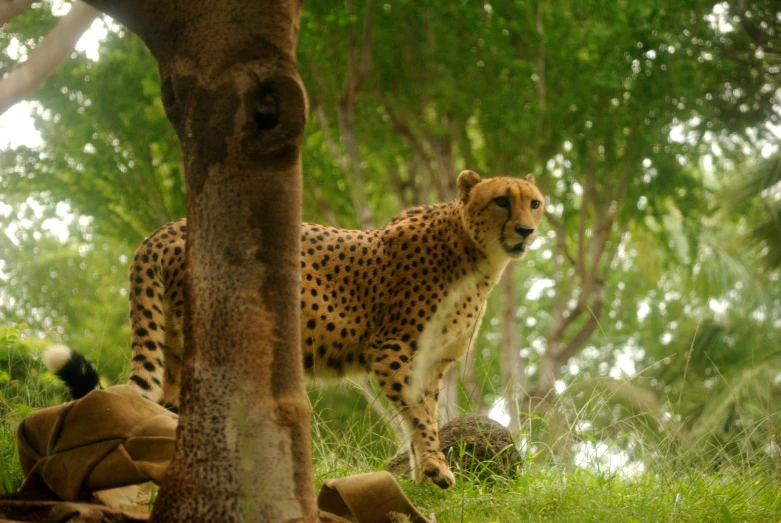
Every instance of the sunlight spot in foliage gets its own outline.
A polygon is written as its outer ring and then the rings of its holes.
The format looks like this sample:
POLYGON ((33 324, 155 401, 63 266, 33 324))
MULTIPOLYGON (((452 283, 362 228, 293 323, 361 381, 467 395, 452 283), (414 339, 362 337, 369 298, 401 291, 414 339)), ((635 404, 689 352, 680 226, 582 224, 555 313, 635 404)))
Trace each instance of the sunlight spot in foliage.
POLYGON ((644 300, 639 303, 637 310, 637 317, 640 322, 645 319, 651 311, 651 308, 647 300, 644 300))
POLYGON ((536 300, 540 299, 544 291, 551 288, 555 285, 555 281, 551 279, 539 279, 533 283, 527 294, 526 299, 529 300, 536 300))
POLYGON ((8 57, 15 61, 23 61, 27 59, 27 49, 17 38, 13 37, 6 48, 5 53, 8 57))
POLYGON ((21 146, 26 146, 31 148, 35 148, 42 145, 42 139, 40 134, 36 129, 30 114, 33 108, 40 105, 24 101, 13 106, 0 116, 0 149, 15 149, 21 146))
POLYGON ((492 419, 500 423, 504 426, 507 427, 510 421, 510 417, 506 410, 505 406, 506 407, 504 398, 499 398, 493 405, 489 411, 488 416, 492 419))
POLYGON ((709 308, 718 315, 723 314, 727 309, 729 303, 725 300, 720 300, 711 298, 708 303, 709 308))

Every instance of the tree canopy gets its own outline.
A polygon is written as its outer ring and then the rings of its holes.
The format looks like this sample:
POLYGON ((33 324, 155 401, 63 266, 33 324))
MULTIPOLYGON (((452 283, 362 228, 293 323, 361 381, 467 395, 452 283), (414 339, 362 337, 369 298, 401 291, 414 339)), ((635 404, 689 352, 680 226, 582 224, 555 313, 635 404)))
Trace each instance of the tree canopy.
MULTIPOLYGON (((305 220, 353 228, 378 226, 404 207, 453 198, 456 173, 467 167, 487 176, 533 172, 549 203, 544 237, 492 298, 476 348, 461 368, 455 400, 464 408, 504 409, 516 419, 525 411, 554 409, 549 415, 573 416, 588 406, 586 390, 607 389, 612 402, 597 409, 593 430, 617 430, 615 421, 653 410, 652 428, 669 420, 682 423, 681 440, 703 433, 726 438, 731 429, 779 410, 777 350, 781 325, 779 274, 779 141, 779 8, 771 1, 534 2, 523 0, 499 2, 309 2, 302 15, 298 59, 309 97, 309 123, 303 145, 305 220), (519 338, 508 342, 501 325, 510 325, 519 338)), ((95 60, 78 51, 30 97, 44 146, 4 151, 0 165, 3 210, 2 323, 26 321, 30 332, 92 347, 94 356, 114 359, 125 347, 123 272, 134 245, 164 222, 184 215, 183 167, 178 141, 164 114, 156 65, 139 39, 104 17, 108 30, 95 60), (64 242, 45 227, 47 217, 71 221, 64 242), (30 200, 46 210, 33 214, 30 200)), ((31 51, 57 19, 46 0, 7 24, 0 45, 31 51)), ((7 51, 0 59, 4 71, 16 62, 7 51)), ((535 438, 556 437, 553 422, 535 438)), ((112 380, 120 372, 115 364, 103 363, 112 380)))

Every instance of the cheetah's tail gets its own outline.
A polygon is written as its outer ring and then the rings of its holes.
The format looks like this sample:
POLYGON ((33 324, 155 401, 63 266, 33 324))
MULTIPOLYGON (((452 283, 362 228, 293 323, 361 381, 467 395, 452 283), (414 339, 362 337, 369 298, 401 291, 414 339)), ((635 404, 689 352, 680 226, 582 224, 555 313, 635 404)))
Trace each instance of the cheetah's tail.
POLYGON ((68 388, 74 400, 83 397, 92 390, 101 388, 97 371, 91 363, 80 353, 64 345, 52 345, 42 354, 42 360, 45 366, 62 380, 68 388))

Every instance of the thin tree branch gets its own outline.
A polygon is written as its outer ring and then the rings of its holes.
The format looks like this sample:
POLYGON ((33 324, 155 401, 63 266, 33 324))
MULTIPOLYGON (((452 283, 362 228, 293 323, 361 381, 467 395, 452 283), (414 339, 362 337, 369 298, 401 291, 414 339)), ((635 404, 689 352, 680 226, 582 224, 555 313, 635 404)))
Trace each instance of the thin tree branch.
POLYGON ((375 0, 368 0, 365 14, 360 47, 360 51, 353 47, 348 55, 347 72, 345 78, 343 97, 343 103, 346 105, 352 105, 363 82, 369 70, 371 54, 371 40, 373 29, 373 16, 375 0), (355 55, 360 53, 360 58, 357 67, 355 65, 355 55))
POLYGON ((536 30, 539 37, 539 45, 537 57, 537 75, 539 79, 538 84, 538 103, 541 110, 544 110, 546 106, 546 91, 545 68, 545 57, 544 30, 542 16, 542 8, 543 4, 541 1, 537 7, 535 19, 536 30))
POLYGON ((614 196, 616 204, 614 208, 600 219, 595 230, 592 242, 591 267, 590 267, 589 276, 592 281, 597 278, 599 271, 599 265, 607 246, 611 232, 623 203, 624 197, 627 190, 630 178, 632 157, 628 149, 624 156, 624 166, 622 174, 614 196))
POLYGON ((546 101, 547 96, 546 91, 546 77, 545 54, 544 29, 542 15, 542 8, 543 4, 541 1, 537 7, 535 18, 536 29, 539 39, 539 44, 537 56, 536 71, 538 79, 537 87, 538 93, 538 113, 536 125, 535 144, 534 146, 535 164, 539 164, 542 162, 540 149, 545 121, 546 101))
POLYGON ((79 0, 74 0, 68 13, 63 16, 30 56, 26 62, 18 64, 0 84, 0 115, 28 96, 59 67, 70 54, 83 33, 89 28, 92 22, 100 13, 97 9, 79 0))
POLYGON ((565 364, 568 360, 580 351, 599 325, 599 320, 603 310, 605 289, 602 282, 597 282, 595 286, 594 298, 590 310, 590 314, 589 318, 586 322, 564 347, 563 349, 556 357, 561 366, 565 364))
POLYGON ((337 117, 343 143, 349 160, 347 164, 349 168, 346 172, 350 179, 350 190, 355 211, 362 229, 372 229, 374 225, 374 217, 368 202, 368 196, 365 185, 362 163, 355 135, 353 111, 353 106, 344 104, 344 99, 337 104, 337 117))
POLYGON ((4 26, 9 21, 14 17, 31 6, 35 0, 0 0, 0 27, 4 26))
POLYGON ((623 241, 624 236, 628 229, 630 223, 629 219, 623 223, 621 228, 615 241, 613 242, 612 247, 608 256, 604 261, 602 265, 602 269, 599 273, 598 278, 603 281, 606 279, 611 266, 623 241))
POLYGON ((501 373, 505 406, 510 415, 510 426, 512 430, 517 430, 519 422, 519 399, 528 389, 528 379, 526 373, 526 362, 520 355, 522 344, 520 333, 520 327, 516 318, 517 297, 514 285, 512 268, 507 268, 501 278, 499 283, 501 294, 501 373))
POLYGON ((553 226, 556 231, 557 240, 558 246, 564 256, 573 267, 577 267, 577 262, 570 252, 566 242, 566 231, 562 222, 549 211, 546 208, 545 214, 546 218, 553 226))
POLYGON ((435 160, 438 170, 438 174, 433 181, 440 201, 448 201, 456 198, 455 183, 455 177, 453 161, 453 153, 452 142, 449 137, 439 137, 435 136, 430 133, 426 133, 427 140, 434 154, 435 160))
MULTIPOLYGON (((585 280, 586 266, 586 259, 585 248, 586 240, 585 235, 586 227, 586 223, 588 216, 588 198, 585 189, 582 196, 578 219, 578 224, 577 259, 576 270, 582 281, 585 280)), ((589 160, 587 158, 584 172, 587 172, 591 168, 589 160)))
POLYGON ((562 347, 558 345, 556 350, 552 350, 549 342, 549 349, 542 362, 538 384, 535 390, 529 397, 537 398, 534 408, 552 393, 554 384, 560 373, 562 367, 576 354, 581 350, 598 326, 603 309, 605 289, 601 282, 597 282, 595 289, 595 297, 590 308, 591 316, 571 339, 562 347))
POLYGON ((415 173, 417 169, 415 162, 418 160, 414 157, 413 160, 407 163, 408 176, 409 180, 404 180, 398 169, 393 165, 388 166, 387 173, 390 179, 395 192, 399 201, 403 207, 409 207, 413 204, 409 200, 407 190, 410 189, 415 193, 414 181, 415 177, 415 173))
MULTIPOLYGON (((578 238, 583 243, 579 245, 579 253, 583 255, 581 270, 581 291, 578 303, 579 312, 583 312, 586 303, 590 296, 595 280, 595 269, 603 248, 602 238, 605 233, 606 220, 603 216, 603 212, 598 192, 595 168, 597 146, 595 144, 588 148, 587 157, 587 164, 584 174, 583 202, 582 209, 591 207, 594 222, 591 239, 589 243, 590 249, 590 256, 587 261, 586 257, 585 220, 581 218, 581 226, 583 235, 578 238)), ((608 223, 608 231, 610 226, 608 223)))
POLYGON ((337 164, 345 173, 349 172, 349 164, 347 159, 344 154, 340 151, 338 146, 331 133, 327 116, 322 105, 317 105, 315 108, 315 114, 323 134, 325 144, 337 164))
POLYGON ((382 97, 383 106, 391 121, 391 123, 396 132, 406 139, 421 160, 428 173, 433 177, 435 174, 431 166, 431 156, 424 146, 424 142, 417 136, 407 122, 402 120, 385 97, 382 97))
POLYGON ((330 204, 330 200, 315 195, 315 204, 319 213, 320 213, 325 220, 326 224, 335 227, 340 227, 340 221, 336 213, 333 208, 330 204))
POLYGON ((353 203, 361 228, 370 229, 374 227, 374 219, 373 214, 368 204, 368 198, 363 175, 363 169, 355 134, 354 117, 354 105, 357 94, 369 70, 371 51, 371 39, 373 22, 374 0, 368 0, 362 35, 360 51, 353 46, 349 54, 343 94, 337 103, 337 120, 348 161, 348 173, 351 183, 351 191, 353 203), (354 61, 357 53, 360 52, 360 61, 356 69, 354 61))

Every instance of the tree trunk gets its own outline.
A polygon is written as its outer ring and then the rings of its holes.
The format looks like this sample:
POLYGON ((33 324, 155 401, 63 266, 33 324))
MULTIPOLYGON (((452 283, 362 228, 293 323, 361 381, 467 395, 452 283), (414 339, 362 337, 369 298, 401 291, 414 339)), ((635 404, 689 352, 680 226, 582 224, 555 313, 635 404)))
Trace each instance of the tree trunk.
POLYGON ((353 102, 342 99, 338 104, 337 111, 338 123, 342 140, 344 144, 349 167, 348 173, 351 186, 351 192, 353 203, 361 229, 368 230, 374 228, 373 214, 368 201, 368 193, 365 186, 363 163, 360 156, 355 135, 353 102))
POLYGON ((482 390, 478 382, 477 373, 477 364, 479 353, 476 347, 472 347, 467 353, 464 359, 464 381, 466 389, 466 395, 470 400, 469 405, 475 413, 483 415, 487 415, 489 410, 484 400, 482 390))
POLYGON ((356 137, 354 119, 355 102, 361 87, 369 71, 373 26, 374 0, 367 0, 366 9, 360 42, 356 37, 349 52, 348 61, 343 93, 336 106, 337 122, 345 152, 345 160, 344 164, 351 186, 351 192, 353 203, 361 229, 367 230, 373 229, 375 225, 372 211, 368 199, 368 193, 365 186, 364 169, 356 137))
POLYGON ((514 286, 512 264, 505 271, 499 283, 501 298, 500 322, 501 326, 501 370, 505 407, 510 417, 509 426, 510 430, 517 431, 520 425, 520 412, 526 408, 521 402, 528 390, 528 384, 525 361, 520 356, 521 346, 520 329, 516 316, 517 301, 514 286))
POLYGON ((39 47, 35 49, 26 62, 17 65, 0 84, 0 115, 14 105, 28 96, 55 71, 70 54, 82 35, 90 26, 93 20, 99 15, 99 11, 83 2, 77 0, 72 3, 70 11, 60 19, 56 25, 45 38, 39 47))
POLYGON ((457 363, 450 365, 442 380, 438 403, 439 416, 441 420, 440 426, 450 421, 459 415, 458 406, 458 373, 459 365, 457 363))
POLYGON ((301 4, 298 0, 228 0, 216 3, 199 0, 140 1, 92 0, 94 4, 139 34, 157 59, 161 75, 163 104, 181 139, 185 157, 188 225, 184 339, 186 348, 182 374, 181 411, 176 451, 152 513, 153 521, 314 521, 316 516, 309 430, 310 411, 304 387, 299 338, 299 249, 301 189, 300 146, 306 121, 306 98, 295 60, 301 4))
POLYGON ((457 197, 456 185, 455 183, 456 175, 454 163, 453 143, 449 136, 441 137, 429 136, 429 142, 436 162, 438 174, 438 179, 433 181, 437 188, 437 192, 441 201, 449 201, 457 197))

